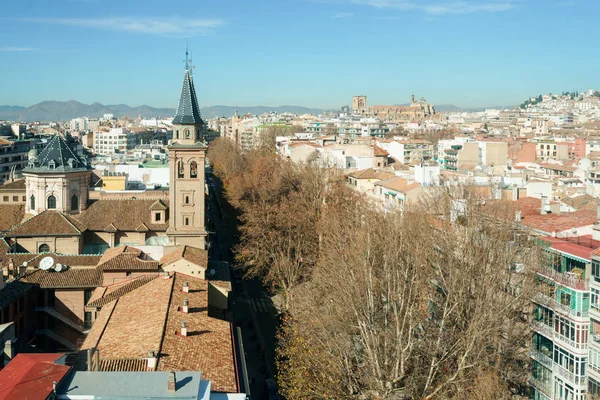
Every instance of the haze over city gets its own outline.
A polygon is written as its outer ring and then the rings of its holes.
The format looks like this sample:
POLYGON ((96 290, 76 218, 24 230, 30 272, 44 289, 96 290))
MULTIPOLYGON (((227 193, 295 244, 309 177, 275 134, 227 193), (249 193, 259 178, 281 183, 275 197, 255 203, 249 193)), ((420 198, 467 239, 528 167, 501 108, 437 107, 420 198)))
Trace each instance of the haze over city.
POLYGON ((433 104, 452 104, 463 107, 515 105, 532 95, 598 87, 596 36, 593 31, 600 4, 594 1, 534 0, 433 1, 375 0, 239 1, 180 1, 167 3, 156 0, 143 2, 106 0, 66 0, 47 2, 35 1, 5 3, 0 28, 0 72, 3 77, 0 105, 28 106, 46 100, 75 100, 86 103, 149 105, 156 107, 175 107, 177 99, 169 90, 181 83, 177 72, 182 70, 182 49, 189 43, 197 76, 200 106, 223 105, 296 105, 332 109, 348 103, 353 94, 367 94, 377 104, 405 104, 412 93, 424 94, 433 104))

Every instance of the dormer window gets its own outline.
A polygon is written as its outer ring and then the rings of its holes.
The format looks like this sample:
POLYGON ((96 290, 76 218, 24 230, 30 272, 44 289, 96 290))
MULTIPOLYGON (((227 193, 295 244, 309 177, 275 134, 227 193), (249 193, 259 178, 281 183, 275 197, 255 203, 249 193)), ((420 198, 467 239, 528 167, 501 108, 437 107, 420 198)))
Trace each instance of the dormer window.
POLYGON ((49 169, 54 169, 56 168, 56 164, 54 160, 50 160, 52 161, 49 161, 48 166, 49 169))
POLYGON ((152 222, 156 224, 162 224, 166 222, 165 219, 165 211, 161 210, 157 211, 152 211, 152 222))

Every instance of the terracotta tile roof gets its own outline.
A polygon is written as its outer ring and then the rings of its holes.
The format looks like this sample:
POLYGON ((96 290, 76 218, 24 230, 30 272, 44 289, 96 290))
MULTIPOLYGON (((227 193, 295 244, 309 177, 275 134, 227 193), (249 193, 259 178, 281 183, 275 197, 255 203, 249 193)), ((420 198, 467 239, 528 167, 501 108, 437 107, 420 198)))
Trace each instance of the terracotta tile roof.
POLYGON ((141 250, 128 246, 123 246, 107 250, 102 256, 98 264, 98 268, 104 271, 108 270, 115 271, 142 270, 152 271, 159 269, 159 262, 154 260, 147 260, 143 259, 143 253, 141 250))
POLYGON ((599 199, 586 194, 584 195, 564 198, 562 201, 563 203, 572 207, 577 210, 584 209, 591 209, 596 210, 597 206, 600 205, 600 199, 599 199))
POLYGON ((594 250, 594 249, 574 243, 564 242, 556 242, 550 247, 558 251, 572 255, 586 260, 591 262, 591 256, 594 250))
POLYGON ((147 359, 143 358, 139 358, 135 359, 101 359, 100 362, 99 371, 106 372, 120 372, 124 371, 131 372, 142 372, 147 371, 147 359))
POLYGON ((51 398, 53 389, 53 382, 60 383, 72 367, 55 363, 64 354, 51 353, 31 354, 23 353, 19 353, 11 360, 7 366, 0 370, 0 399, 18 399, 31 400, 51 398))
POLYGON ((167 207, 161 200, 157 200, 150 206, 150 210, 166 210, 167 208, 167 207))
MULTIPOLYGON (((112 224, 117 229, 121 231, 136 231, 142 222, 152 231, 166 231, 168 224, 168 213, 166 213, 166 221, 160 224, 153 223, 151 207, 158 201, 154 199, 101 199, 90 203, 87 210, 82 211, 80 215, 74 216, 89 229, 95 231, 103 231, 112 224)), ((168 200, 161 200, 161 203, 168 207, 168 200)))
POLYGON ((155 274, 154 276, 144 276, 122 283, 118 284, 113 288, 109 287, 105 288, 100 298, 92 299, 91 298, 86 307, 93 307, 98 308, 123 296, 157 278, 155 274))
POLYGON ((141 368, 141 362, 123 361, 145 358, 151 349, 159 354, 157 367, 158 371, 202 371, 203 377, 211 381, 215 391, 228 392, 237 392, 230 323, 208 316, 208 282, 197 278, 176 273, 168 279, 159 277, 105 305, 99 314, 81 349, 97 347, 102 361, 112 368, 134 369, 141 368), (187 321, 188 337, 182 337, 176 334, 180 329, 182 319, 187 321), (183 303, 183 298, 188 298, 190 310, 188 314, 181 313, 178 309, 183 303), (184 294, 181 290, 184 281, 188 282, 190 292, 184 294))
POLYGON ((592 225, 599 221, 595 210, 579 210, 570 213, 554 214, 549 214, 543 215, 538 212, 536 213, 523 216, 521 223, 530 228, 550 234, 554 232, 558 232, 568 230, 572 228, 579 228, 592 225))
POLYGON ((9 191, 22 190, 26 190, 25 183, 25 179, 19 179, 12 182, 8 181, 6 182, 1 186, 0 187, 0 191, 11 190, 9 191))
POLYGON ((8 236, 35 236, 48 235, 52 236, 57 235, 80 235, 86 230, 85 226, 70 216, 54 210, 45 210, 39 214, 14 227, 5 234, 8 236))
POLYGON ((173 290, 169 307, 167 322, 158 363, 157 370, 162 371, 180 370, 187 371, 202 371, 203 377, 211 381, 215 392, 237 392, 236 377, 233 356, 231 329, 228 322, 213 318, 208 316, 208 282, 200 279, 175 273, 175 286, 173 290), (188 337, 181 337, 174 333, 180 330, 182 320, 187 321, 188 337), (187 315, 177 310, 183 303, 184 298, 188 298, 190 311, 187 315), (183 293, 180 289, 185 281, 189 283, 190 293, 183 293))
POLYGON ((182 246, 176 250, 163 256, 160 260, 160 265, 168 265, 173 263, 181 259, 184 259, 190 262, 202 267, 207 268, 208 262, 208 252, 205 250, 190 246, 182 246))
POLYGON ((372 168, 368 168, 363 170, 353 172, 347 175, 351 177, 358 179, 366 179, 387 180, 392 178, 396 175, 391 172, 381 171, 377 171, 372 168))
POLYGON ((21 298, 30 290, 33 288, 33 285, 23 282, 16 280, 17 281, 8 282, 4 288, 0 290, 0 309, 1 309, 21 298))
POLYGON ((538 164, 541 168, 546 169, 548 169, 560 171, 572 172, 576 171, 577 167, 571 166, 555 164, 540 163, 538 164))
POLYGON ((158 352, 161 344, 171 292, 174 280, 170 279, 159 278, 124 295, 103 307, 92 327, 82 347, 84 349, 95 347, 99 349, 100 358, 104 360, 140 358, 145 358, 150 350, 158 352))
POLYGON ((417 188, 421 186, 420 184, 415 182, 413 183, 408 183, 408 181, 400 177, 396 177, 385 181, 378 182, 374 185, 379 186, 396 191, 404 193, 408 192, 417 188))
POLYGON ((4 232, 9 230, 13 227, 19 224, 23 219, 25 215, 25 206, 21 204, 0 204, 0 232, 4 232))
POLYGON ((109 248, 105 250, 100 259, 99 264, 104 263, 120 254, 127 253, 135 254, 138 257, 142 255, 142 251, 141 250, 131 246, 119 246, 117 247, 109 248))
POLYGON ((28 262, 28 267, 38 268, 41 260, 46 257, 50 257, 53 258, 55 264, 58 263, 72 267, 95 267, 98 263, 101 257, 102 256, 96 255, 68 255, 56 253, 52 252, 53 253, 30 254, 31 258, 28 262))
POLYGON ((373 145, 374 152, 374 156, 389 156, 389 153, 378 146, 377 145, 373 145))
POLYGON ((102 272, 95 268, 70 268, 65 271, 58 272, 51 270, 37 270, 28 273, 20 279, 21 281, 38 285, 42 288, 91 288, 100 286, 102 283, 102 272))

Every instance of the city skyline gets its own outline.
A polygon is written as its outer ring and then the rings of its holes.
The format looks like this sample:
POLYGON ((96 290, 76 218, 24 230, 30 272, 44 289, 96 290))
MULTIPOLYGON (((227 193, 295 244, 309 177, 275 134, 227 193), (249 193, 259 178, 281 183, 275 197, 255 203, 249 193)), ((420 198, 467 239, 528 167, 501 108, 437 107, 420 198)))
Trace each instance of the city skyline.
POLYGON ((8 4, 0 31, 0 73, 13 78, 4 81, 0 105, 30 106, 45 100, 75 100, 85 103, 148 105, 156 107, 175 107, 177 101, 169 89, 180 84, 186 42, 192 52, 200 105, 274 106, 291 105, 331 109, 349 104, 352 95, 367 94, 370 104, 399 104, 408 102, 410 95, 423 96, 432 104, 452 104, 462 108, 519 104, 528 97, 542 93, 598 88, 598 79, 593 67, 598 58, 593 52, 592 27, 594 11, 600 11, 600 5, 571 1, 542 2, 537 0, 463 1, 328 0, 277 2, 267 1, 252 5, 237 1, 209 2, 200 7, 185 0, 167 9, 159 1, 148 1, 142 11, 136 4, 110 1, 73 1, 51 4, 8 4))

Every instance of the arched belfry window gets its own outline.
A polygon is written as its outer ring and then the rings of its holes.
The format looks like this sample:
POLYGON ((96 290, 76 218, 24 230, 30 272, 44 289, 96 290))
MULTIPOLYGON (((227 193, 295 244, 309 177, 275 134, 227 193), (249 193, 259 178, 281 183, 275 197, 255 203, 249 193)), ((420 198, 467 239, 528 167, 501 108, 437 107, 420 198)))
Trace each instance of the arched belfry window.
POLYGON ((50 248, 48 244, 41 244, 39 247, 38 252, 41 253, 46 253, 50 252, 50 248))
POLYGON ((35 197, 36 196, 32 195, 30 197, 30 208, 31 210, 35 210, 35 197))
POLYGON ((79 199, 77 195, 75 194, 73 194, 71 198, 71 210, 74 211, 79 210, 79 199))
POLYGON ((182 160, 178 161, 178 178, 184 178, 184 166, 182 160))
POLYGON ((47 208, 50 209, 56 209, 56 197, 53 195, 52 195, 48 197, 47 202, 47 208))
POLYGON ((194 161, 193 160, 190 164, 190 177, 193 178, 197 178, 197 163, 194 161))

